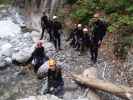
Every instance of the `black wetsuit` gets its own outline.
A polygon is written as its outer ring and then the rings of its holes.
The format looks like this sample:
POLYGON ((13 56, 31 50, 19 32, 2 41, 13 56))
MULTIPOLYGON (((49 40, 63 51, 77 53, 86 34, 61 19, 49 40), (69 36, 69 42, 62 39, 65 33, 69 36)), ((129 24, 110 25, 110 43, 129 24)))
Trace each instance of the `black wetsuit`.
POLYGON ((62 29, 62 26, 60 22, 56 21, 54 21, 53 24, 53 38, 54 40, 53 41, 56 49, 61 49, 61 34, 60 30, 62 29))
POLYGON ((63 81, 61 69, 60 68, 56 68, 55 72, 54 70, 53 72, 50 68, 48 71, 48 92, 52 94, 57 95, 61 94, 61 92, 63 92, 64 81, 63 81), (53 88, 53 90, 52 91, 49 89, 53 88))
POLYGON ((89 50, 87 49, 91 47, 90 46, 91 42, 89 33, 84 33, 83 40, 82 39, 82 44, 81 48, 82 46, 82 51, 89 50))
POLYGON ((45 54, 44 52, 44 48, 42 47, 40 48, 36 48, 33 52, 31 56, 27 62, 25 63, 27 64, 33 61, 34 61, 34 72, 36 73, 41 65, 46 61, 49 59, 45 54))
POLYGON ((94 24, 94 27, 91 38, 91 46, 90 50, 91 54, 91 58, 94 63, 96 63, 98 54, 98 48, 99 48, 101 44, 98 43, 101 42, 102 42, 103 38, 106 34, 107 28, 107 24, 104 22, 100 20, 96 20, 98 21, 94 22, 93 26, 94 24))
POLYGON ((76 32, 76 50, 81 50, 81 44, 83 40, 83 36, 84 37, 82 29, 77 29, 76 32))
POLYGON ((72 30, 71 31, 71 32, 67 40, 67 41, 71 40, 70 45, 71 46, 74 48, 76 45, 76 28, 72 30))
POLYGON ((40 40, 43 39, 45 29, 47 28, 48 22, 48 17, 45 15, 41 17, 41 22, 42 32, 40 40))
POLYGON ((53 31, 52 33, 53 27, 53 21, 52 20, 48 20, 47 29, 50 39, 51 43, 53 40, 53 31))

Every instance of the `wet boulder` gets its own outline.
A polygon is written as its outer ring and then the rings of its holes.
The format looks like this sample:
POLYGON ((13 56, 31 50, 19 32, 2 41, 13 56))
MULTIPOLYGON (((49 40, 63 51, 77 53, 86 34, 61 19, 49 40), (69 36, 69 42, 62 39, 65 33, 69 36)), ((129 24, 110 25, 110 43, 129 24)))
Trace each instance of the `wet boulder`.
POLYGON ((11 56, 13 51, 12 46, 10 43, 6 43, 2 45, 0 49, 1 49, 0 54, 0 55, 7 56, 7 57, 11 56))
POLYGON ((27 61, 30 57, 33 51, 33 49, 31 48, 26 48, 18 52, 13 54, 12 56, 12 60, 16 61, 20 63, 23 63, 27 61))
POLYGON ((49 57, 53 57, 53 55, 54 55, 56 51, 55 52, 55 48, 53 44, 49 42, 45 42, 44 45, 45 51, 47 56, 49 57))
POLYGON ((35 43, 36 42, 40 39, 41 34, 40 33, 36 31, 32 31, 31 33, 32 39, 35 43))
POLYGON ((10 57, 5 57, 1 56, 0 59, 0 70, 5 70, 11 63, 12 65, 12 61, 10 57))

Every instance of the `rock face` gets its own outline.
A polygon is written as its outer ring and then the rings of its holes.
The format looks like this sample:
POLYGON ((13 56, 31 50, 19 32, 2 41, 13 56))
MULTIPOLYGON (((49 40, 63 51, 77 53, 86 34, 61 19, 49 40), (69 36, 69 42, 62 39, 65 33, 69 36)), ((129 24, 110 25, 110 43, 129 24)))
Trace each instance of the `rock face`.
POLYGON ((24 63, 25 62, 30 58, 32 51, 33 50, 27 50, 23 51, 19 51, 18 53, 15 53, 12 55, 12 59, 20 63, 24 63))

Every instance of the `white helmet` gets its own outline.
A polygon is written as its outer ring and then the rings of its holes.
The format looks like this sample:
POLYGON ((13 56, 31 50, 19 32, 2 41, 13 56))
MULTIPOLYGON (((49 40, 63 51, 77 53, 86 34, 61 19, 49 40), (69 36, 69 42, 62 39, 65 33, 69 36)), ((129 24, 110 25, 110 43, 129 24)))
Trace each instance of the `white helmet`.
POLYGON ((89 29, 85 28, 84 27, 83 32, 88 32, 88 30, 89 29))
POLYGON ((82 27, 82 24, 78 24, 78 27, 82 27))
POLYGON ((98 14, 97 12, 95 15, 94 13, 94 18, 99 18, 100 16, 99 12, 98 14))
POLYGON ((58 17, 57 16, 53 16, 53 19, 57 19, 58 17))

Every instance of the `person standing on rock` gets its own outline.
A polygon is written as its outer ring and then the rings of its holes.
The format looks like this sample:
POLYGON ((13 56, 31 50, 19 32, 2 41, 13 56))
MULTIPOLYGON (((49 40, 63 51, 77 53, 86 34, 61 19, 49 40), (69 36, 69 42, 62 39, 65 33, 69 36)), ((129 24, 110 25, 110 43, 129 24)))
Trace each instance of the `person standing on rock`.
POLYGON ((44 33, 47 27, 48 23, 48 17, 45 12, 43 12, 43 16, 41 18, 41 22, 42 32, 40 40, 42 40, 44 36, 44 33))
POLYGON ((25 64, 26 65, 30 63, 31 62, 32 62, 34 69, 34 71, 36 74, 39 68, 43 63, 49 59, 45 54, 44 47, 43 46, 43 42, 41 40, 37 42, 35 49, 32 54, 31 56, 25 64))
POLYGON ((84 28, 83 31, 83 35, 81 47, 81 52, 84 53, 90 46, 90 37, 88 28, 84 28))
POLYGON ((104 21, 100 20, 100 14, 98 13, 97 12, 94 16, 94 20, 95 20, 93 24, 93 29, 91 39, 91 46, 90 50, 91 54, 91 59, 95 64, 97 62, 98 50, 98 49, 100 46, 104 37, 106 34, 107 29, 107 25, 104 21))
POLYGON ((62 30, 62 26, 61 21, 60 23, 57 19, 59 18, 57 16, 53 16, 53 39, 55 40, 53 40, 55 48, 57 49, 55 50, 61 50, 61 36, 62 30))
POLYGON ((76 36, 77 24, 75 24, 73 29, 72 29, 70 34, 66 41, 70 41, 71 39, 70 46, 72 46, 73 48, 77 47, 75 46, 76 42, 76 36))
POLYGON ((104 21, 100 19, 100 15, 101 14, 97 13, 94 15, 94 19, 93 28, 92 34, 95 39, 96 40, 100 43, 98 44, 101 44, 103 39, 106 34, 107 28, 108 27, 107 22, 104 21))
POLYGON ((48 83, 46 91, 44 91, 44 94, 48 93, 53 94, 57 96, 59 96, 63 95, 63 91, 64 83, 62 76, 62 71, 61 67, 60 67, 56 65, 56 61, 53 59, 49 59, 48 64, 48 74, 47 72, 48 79, 48 83))
POLYGON ((83 33, 82 28, 83 30, 82 25, 83 24, 78 24, 77 28, 78 27, 76 30, 76 51, 80 51, 81 49, 81 44, 83 37, 83 33))
POLYGON ((53 22, 50 18, 48 21, 47 27, 47 31, 49 35, 49 41, 52 42, 53 42, 54 38, 53 40, 53 31, 52 33, 53 26, 53 22))

